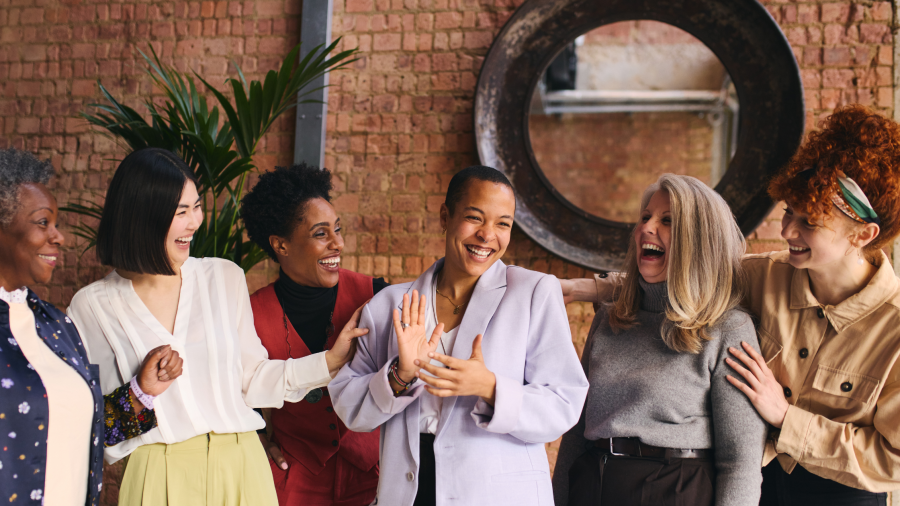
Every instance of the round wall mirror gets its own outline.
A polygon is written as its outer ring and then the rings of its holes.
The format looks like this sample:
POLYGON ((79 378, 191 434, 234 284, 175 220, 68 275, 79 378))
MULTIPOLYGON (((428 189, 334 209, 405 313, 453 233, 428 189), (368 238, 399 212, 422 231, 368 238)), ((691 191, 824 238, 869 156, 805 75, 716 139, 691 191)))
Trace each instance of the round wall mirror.
POLYGON ((728 201, 744 233, 752 232, 773 206, 765 191, 768 178, 786 163, 801 141, 805 116, 802 85, 794 55, 778 25, 756 0, 609 0, 602 2, 581 0, 527 0, 500 32, 485 60, 476 90, 475 129, 481 163, 498 168, 509 176, 518 195, 517 223, 533 240, 563 258, 591 270, 615 270, 622 263, 643 190, 665 172, 695 176, 716 189, 728 201))
POLYGON ((714 188, 727 169, 736 149, 739 120, 739 101, 730 76, 713 52, 692 35, 671 25, 653 21, 625 21, 602 26, 576 38, 551 64, 534 90, 528 119, 529 137, 535 160, 548 182, 572 205, 598 217, 621 222, 634 221, 644 189, 665 172, 694 176, 714 188))

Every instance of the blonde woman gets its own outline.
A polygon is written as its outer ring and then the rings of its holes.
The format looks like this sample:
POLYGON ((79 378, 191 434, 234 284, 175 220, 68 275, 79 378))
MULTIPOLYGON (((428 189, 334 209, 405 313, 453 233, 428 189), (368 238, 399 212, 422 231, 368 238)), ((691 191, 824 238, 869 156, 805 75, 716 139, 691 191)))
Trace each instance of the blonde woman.
POLYGON ((644 193, 639 221, 635 226, 623 276, 619 280, 612 303, 599 307, 581 360, 591 388, 579 423, 564 436, 553 480, 556 506, 675 504, 731 506, 754 506, 759 502, 765 424, 749 401, 725 379, 731 369, 725 363, 729 347, 740 347, 741 342, 756 343, 755 330, 749 316, 738 308, 744 284, 740 261, 746 245, 726 203, 717 193, 693 177, 665 174, 644 193))

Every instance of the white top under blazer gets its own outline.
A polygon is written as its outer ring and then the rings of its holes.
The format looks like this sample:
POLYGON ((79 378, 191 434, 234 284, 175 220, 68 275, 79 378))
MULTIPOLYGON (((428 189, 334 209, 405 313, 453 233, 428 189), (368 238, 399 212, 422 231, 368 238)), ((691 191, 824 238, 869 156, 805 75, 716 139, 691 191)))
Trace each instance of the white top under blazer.
POLYGON ((150 312, 134 290, 131 281, 122 277, 115 271, 77 292, 67 310, 82 338, 91 362, 99 365, 103 393, 108 394, 135 376, 146 353, 159 346, 169 344, 184 359, 183 373, 154 403, 158 426, 139 437, 126 440, 105 450, 105 460, 110 463, 120 460, 142 445, 156 443, 177 443, 205 433, 239 433, 263 428, 266 422, 250 408, 281 408, 284 401, 299 402, 311 389, 327 385, 331 380, 324 353, 288 360, 270 360, 256 333, 243 269, 230 261, 214 258, 189 258, 181 268, 182 282, 173 334, 169 333, 150 312))

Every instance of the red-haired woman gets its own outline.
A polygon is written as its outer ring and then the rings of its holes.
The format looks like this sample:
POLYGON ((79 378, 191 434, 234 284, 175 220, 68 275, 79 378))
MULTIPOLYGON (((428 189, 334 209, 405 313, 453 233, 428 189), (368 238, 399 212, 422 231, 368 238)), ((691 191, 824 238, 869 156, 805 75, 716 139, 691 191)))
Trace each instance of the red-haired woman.
MULTIPOLYGON (((750 284, 745 304, 758 318, 761 356, 746 345, 728 361, 750 386, 732 379, 732 384, 745 393, 765 420, 772 426, 765 451, 761 505, 885 505, 886 492, 900 488, 900 282, 882 249, 900 234, 900 125, 859 105, 837 109, 819 131, 813 133, 785 170, 771 181, 769 195, 786 203, 781 232, 790 247, 785 251, 747 256, 743 263, 750 284)), ((606 277, 562 282, 568 300, 608 299, 612 285, 606 277)))

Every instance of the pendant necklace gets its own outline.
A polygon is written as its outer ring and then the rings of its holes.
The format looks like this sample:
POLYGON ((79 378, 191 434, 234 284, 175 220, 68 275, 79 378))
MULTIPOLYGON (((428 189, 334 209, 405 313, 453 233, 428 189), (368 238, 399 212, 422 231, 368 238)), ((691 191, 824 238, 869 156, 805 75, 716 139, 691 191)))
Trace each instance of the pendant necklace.
MULTIPOLYGON (((467 302, 457 305, 447 296, 441 293, 437 286, 437 275, 435 278, 435 290, 437 294, 442 296, 450 302, 450 304, 454 306, 453 314, 458 316, 463 306, 467 305, 467 302)), ((435 306, 435 312, 436 310, 436 304, 435 306)))
MULTIPOLYGON (((436 311, 436 302, 432 296, 432 308, 434 316, 435 322, 436 327, 438 323, 438 319, 436 311)), ((439 339, 440 344, 444 355, 447 355, 446 349, 443 342, 443 332, 439 339)), ((433 287, 436 292, 437 290, 437 276, 435 276, 434 281, 433 287)), ((444 366, 445 368, 448 366, 444 366)))

